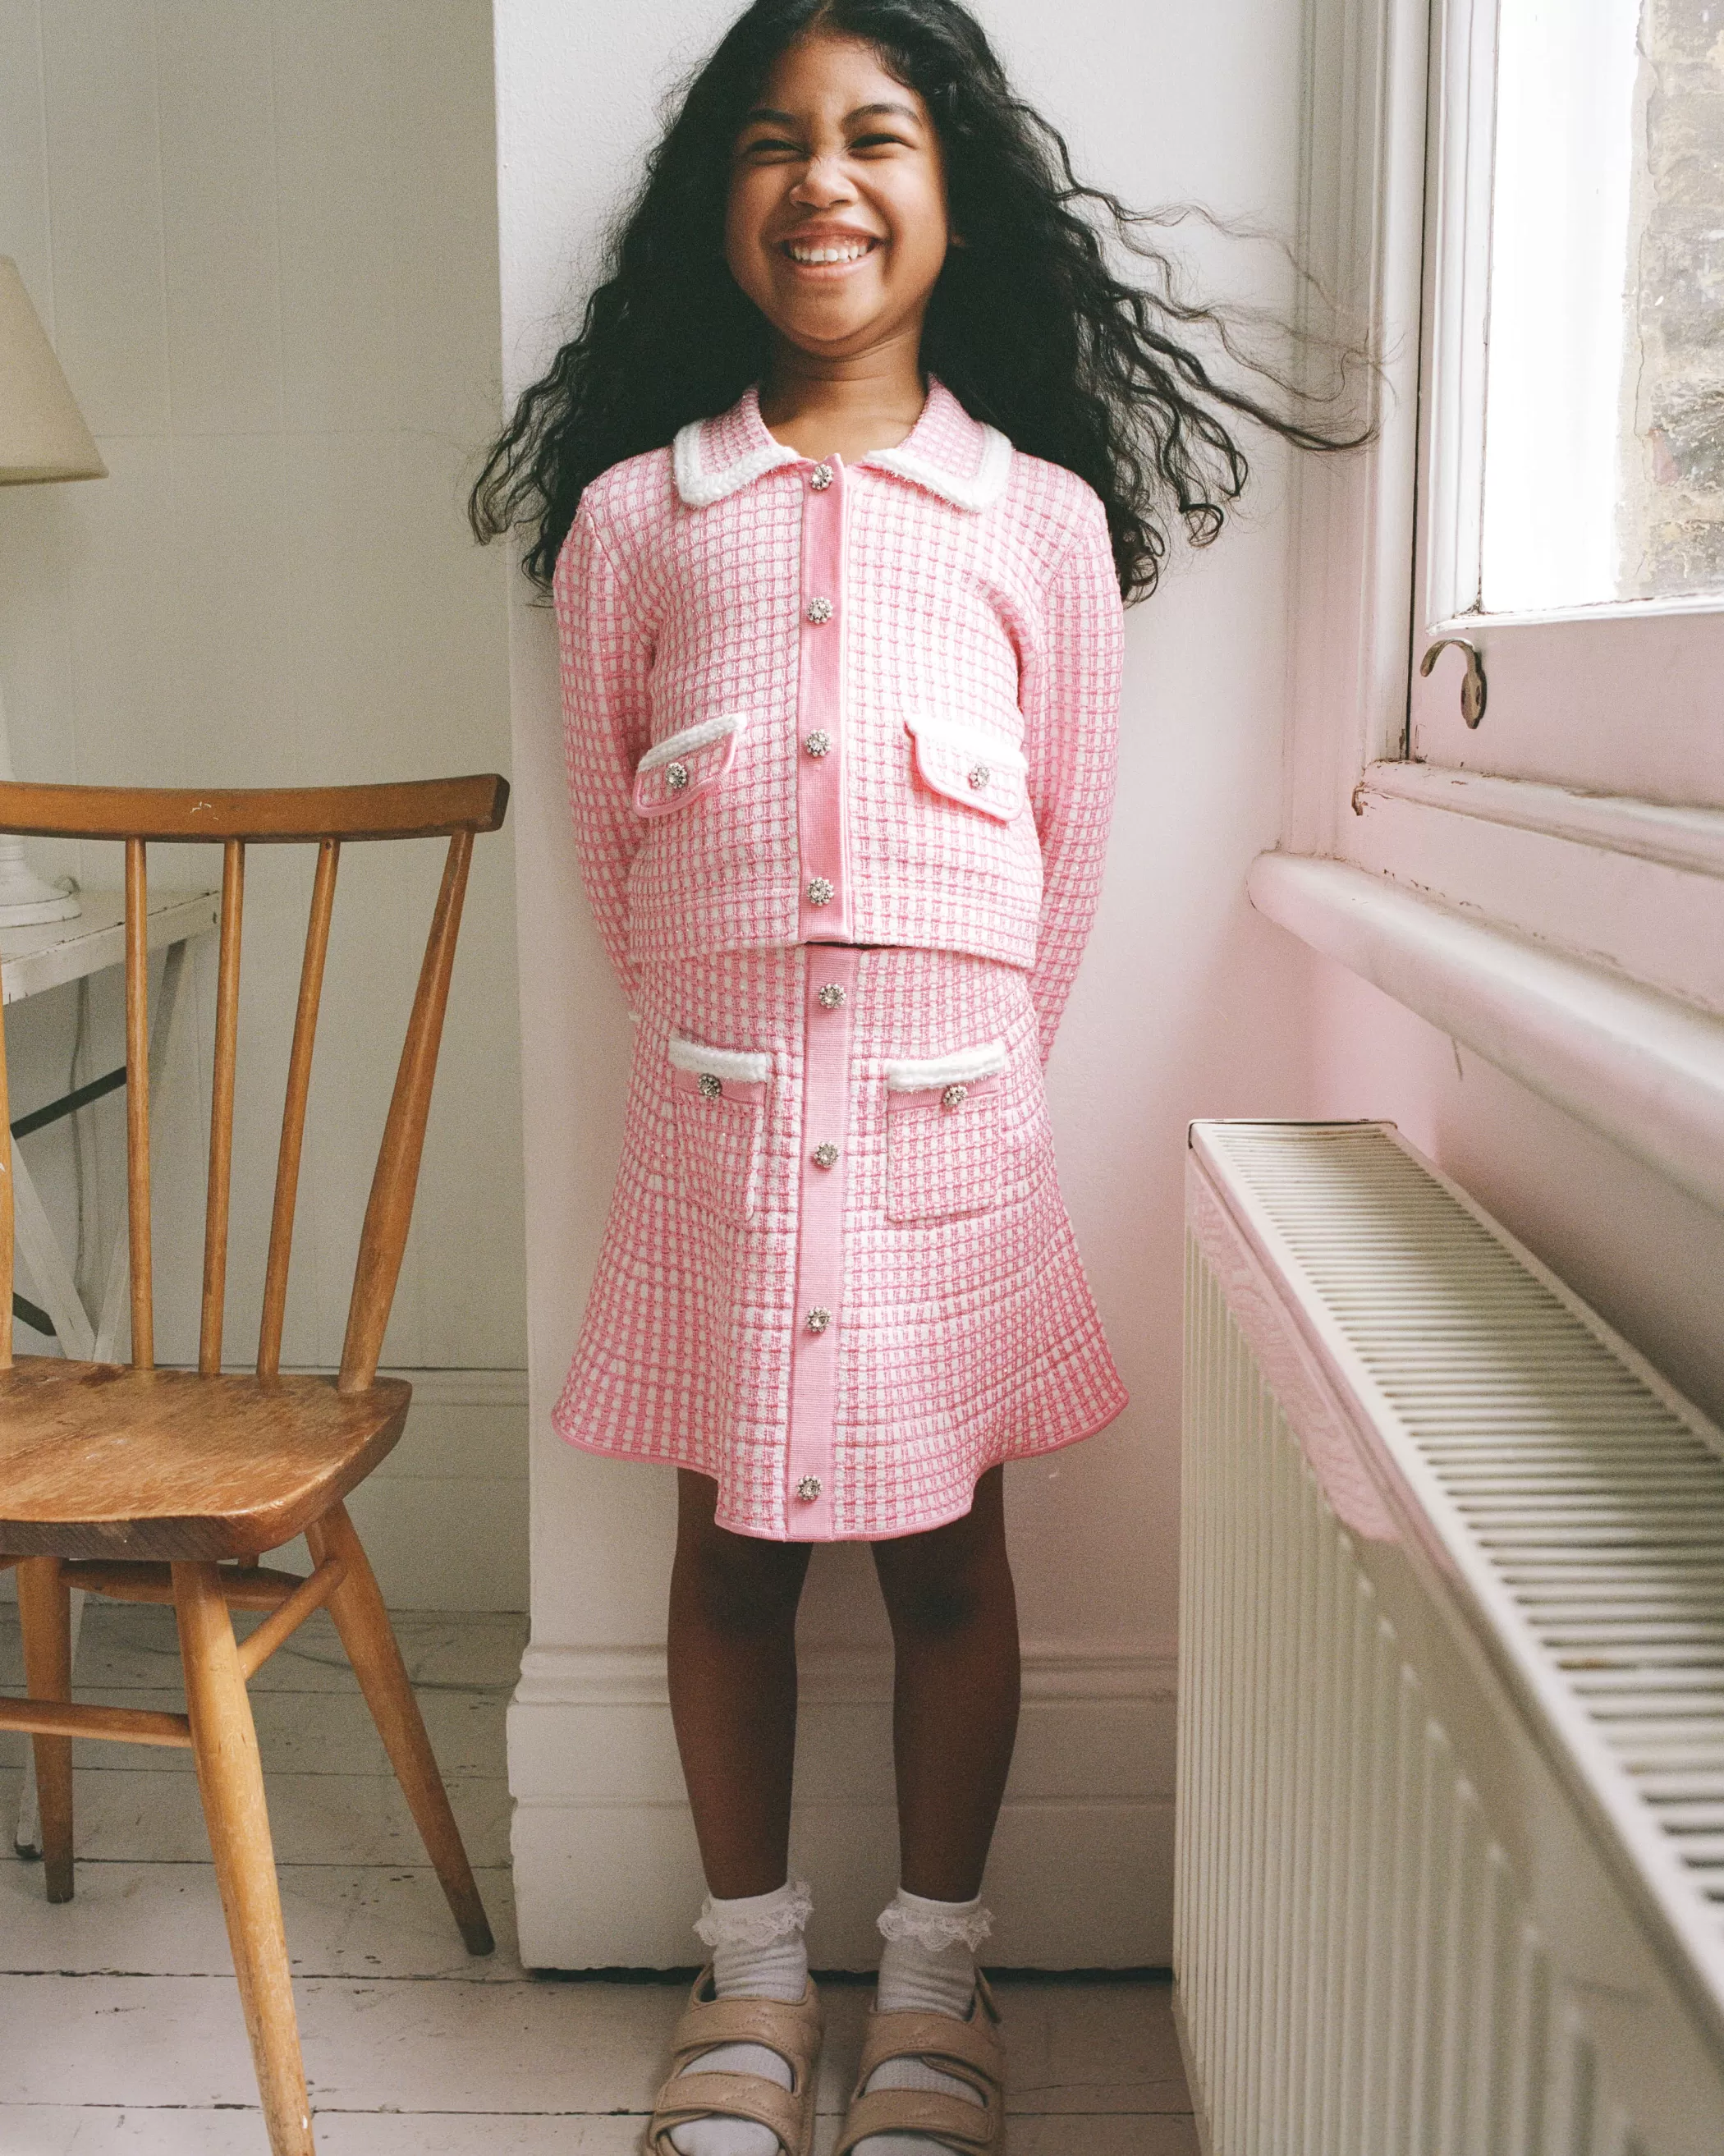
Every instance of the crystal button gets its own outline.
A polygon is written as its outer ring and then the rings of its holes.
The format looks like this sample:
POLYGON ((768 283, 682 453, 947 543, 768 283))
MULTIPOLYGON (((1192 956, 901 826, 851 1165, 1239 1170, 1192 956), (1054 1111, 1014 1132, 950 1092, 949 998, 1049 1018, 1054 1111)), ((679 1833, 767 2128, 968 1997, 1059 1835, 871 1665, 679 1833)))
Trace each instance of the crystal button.
POLYGON ((814 1148, 812 1156, 814 1165, 821 1169, 829 1169, 836 1164, 839 1158, 839 1148, 832 1142, 822 1142, 814 1148))
POLYGON ((808 1312, 805 1321, 806 1328, 811 1333, 817 1335, 824 1333, 829 1327, 833 1321, 831 1311, 818 1305, 808 1312))
POLYGON ((814 625, 824 625, 833 618, 834 608, 830 599, 824 597, 816 597, 810 601, 807 608, 807 619, 814 625))
POLYGON ((817 1500, 821 1494, 823 1486, 819 1476, 809 1475, 800 1479, 796 1486, 796 1496, 801 1502, 812 1502, 817 1500))
POLYGON ((830 750, 832 744, 831 735, 824 730, 818 729, 810 732, 804 737, 803 747, 806 753, 812 757, 818 758, 824 757, 830 750))
POLYGON ((954 1110, 961 1106, 967 1097, 967 1087, 961 1084, 954 1084, 945 1088, 942 1095, 942 1106, 947 1111, 954 1110))
POLYGON ((698 1075, 697 1090, 701 1098, 709 1100, 719 1097, 722 1090, 721 1080, 716 1075, 710 1073, 702 1073, 698 1075))
POLYGON ((834 895, 834 885, 825 877, 814 877, 806 886, 806 896, 808 904, 816 906, 822 906, 830 902, 834 895))
POLYGON ((830 487, 834 480, 834 472, 829 464, 824 460, 815 465, 810 475, 809 485, 813 490, 823 491, 830 487))
POLYGON ((985 788, 991 781, 991 771, 988 766, 978 763, 967 773, 967 782, 972 789, 979 791, 985 788))
POLYGON ((680 791, 688 786, 690 776, 687 765, 680 762, 673 762, 667 766, 665 775, 667 785, 672 791, 680 791))
POLYGON ((847 991, 841 984, 828 983, 821 986, 817 992, 817 999, 823 1009, 832 1010, 842 1007, 847 1000, 847 991))

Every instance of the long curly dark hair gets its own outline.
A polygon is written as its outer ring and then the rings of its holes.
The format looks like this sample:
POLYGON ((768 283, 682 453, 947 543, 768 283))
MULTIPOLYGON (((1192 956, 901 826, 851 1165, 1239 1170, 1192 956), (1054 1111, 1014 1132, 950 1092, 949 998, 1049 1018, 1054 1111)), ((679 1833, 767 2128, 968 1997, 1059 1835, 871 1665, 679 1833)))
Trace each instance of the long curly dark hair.
POLYGON ((957 0, 754 0, 690 79, 609 241, 603 280, 588 299, 580 329, 522 396, 472 490, 469 519, 481 542, 525 526, 526 574, 546 588, 585 486, 616 461, 666 444, 685 422, 724 411, 767 370, 767 321, 732 279, 725 253, 726 207, 734 141, 780 54, 816 29, 865 41, 926 105, 942 146, 952 226, 966 244, 951 249, 926 310, 921 359, 972 414, 998 427, 1018 449, 1069 468, 1090 485, 1106 506, 1122 594, 1128 603, 1155 588, 1175 515, 1195 546, 1211 542, 1246 484, 1249 464, 1229 422, 1244 418, 1305 450, 1344 450, 1371 438, 1368 427, 1321 423, 1347 405, 1347 367, 1324 394, 1300 389, 1285 369, 1247 352, 1227 315, 1183 296, 1178 268, 1150 235, 1183 213, 1143 213, 1077 180, 1063 136, 1014 92, 981 26, 957 0), (1109 264, 1110 237, 1147 274, 1128 283, 1109 264), (1219 350, 1234 378, 1222 379, 1212 361, 1219 350))

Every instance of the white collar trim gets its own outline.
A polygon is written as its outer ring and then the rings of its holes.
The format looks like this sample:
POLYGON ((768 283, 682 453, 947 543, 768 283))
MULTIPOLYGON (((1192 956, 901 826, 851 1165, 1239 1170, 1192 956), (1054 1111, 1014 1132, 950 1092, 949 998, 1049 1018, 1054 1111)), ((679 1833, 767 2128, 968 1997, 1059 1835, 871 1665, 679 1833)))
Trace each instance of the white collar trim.
MULTIPOLYGON (((880 469, 914 483, 969 512, 990 507, 1005 492, 1010 479, 1013 449, 1008 437, 988 424, 978 423, 983 443, 976 471, 967 477, 959 476, 909 445, 915 434, 894 448, 870 452, 853 469, 880 469)), ((780 466, 808 463, 797 451, 770 437, 725 465, 708 470, 704 460, 704 420, 695 420, 679 429, 673 444, 673 470, 676 490, 684 504, 692 508, 708 506, 780 466)))
POLYGON ((677 491, 687 506, 708 506, 781 465, 803 461, 794 449, 774 441, 767 443, 717 470, 709 471, 703 468, 702 439, 705 421, 696 420, 679 429, 673 444, 673 464, 677 491))
POLYGON ((880 467, 919 485, 965 511, 979 511, 993 505, 1003 494, 1009 481, 1012 446, 1007 435, 983 422, 983 449, 976 472, 967 479, 958 477, 902 444, 895 448, 871 452, 859 462, 863 467, 880 467))

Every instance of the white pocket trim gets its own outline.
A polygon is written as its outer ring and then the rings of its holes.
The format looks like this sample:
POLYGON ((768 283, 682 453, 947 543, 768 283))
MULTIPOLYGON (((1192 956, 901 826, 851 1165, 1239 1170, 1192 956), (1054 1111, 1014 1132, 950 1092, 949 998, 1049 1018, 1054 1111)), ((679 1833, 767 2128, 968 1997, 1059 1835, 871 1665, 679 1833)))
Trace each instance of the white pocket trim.
POLYGON ((906 1092, 942 1089, 952 1085, 972 1083, 1006 1070, 1009 1055, 1004 1040, 994 1040, 932 1060, 892 1060, 885 1065, 885 1081, 889 1091, 906 1092))
POLYGON ((735 713, 712 717, 675 733, 650 747, 636 766, 637 776, 678 759, 692 755, 741 730, 747 724, 747 713, 735 713))
POLYGON ((1028 773, 1029 760, 1020 751, 1002 739, 952 721, 932 716, 910 714, 904 721, 906 730, 919 740, 925 737, 933 745, 947 744, 991 768, 1022 776, 1028 773))
POLYGON ((674 1035, 668 1041, 669 1059, 675 1068, 688 1073, 709 1075, 736 1084, 764 1083, 772 1076, 772 1060, 769 1054, 713 1048, 674 1035))

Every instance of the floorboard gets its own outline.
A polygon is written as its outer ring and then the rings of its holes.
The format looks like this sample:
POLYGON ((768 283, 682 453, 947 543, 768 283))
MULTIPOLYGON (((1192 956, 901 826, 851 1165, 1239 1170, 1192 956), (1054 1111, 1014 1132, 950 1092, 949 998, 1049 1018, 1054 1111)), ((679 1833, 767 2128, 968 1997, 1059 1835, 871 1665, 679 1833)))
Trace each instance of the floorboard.
MULTIPOLYGON (((548 1980, 522 1969, 515 1948, 503 1719, 525 1636, 518 1618, 408 1613, 397 1624, 500 1942, 496 1955, 476 1963, 463 1953, 330 1625, 320 1614, 260 1673, 254 1690, 321 2156, 634 2156, 682 1994, 675 1984, 548 1980)), ((0 2156, 264 2156, 265 2147, 208 1854, 187 1760, 138 1747, 78 1747, 79 1892, 68 1907, 45 1904, 38 1863, 0 1858, 0 2156)), ((1008 1981, 1001 1985, 1013 2071, 1011 2156, 1198 2156, 1165 1984, 1008 1981)), ((167 1611, 91 1604, 78 1664, 79 1697, 131 1705, 177 1706, 177 1658, 167 1611)), ((859 2046, 865 1988, 830 1985, 815 2156, 829 2156, 859 2046)), ((11 1819, 21 1778, 23 1739, 0 1736, 0 1819, 11 1819)), ((0 1690, 21 1688, 15 1612, 0 1609, 0 1690)))

